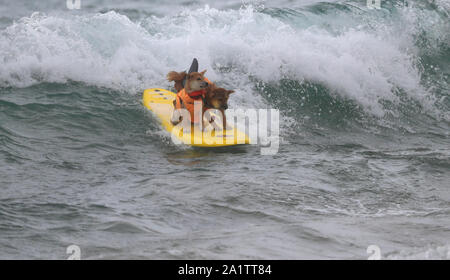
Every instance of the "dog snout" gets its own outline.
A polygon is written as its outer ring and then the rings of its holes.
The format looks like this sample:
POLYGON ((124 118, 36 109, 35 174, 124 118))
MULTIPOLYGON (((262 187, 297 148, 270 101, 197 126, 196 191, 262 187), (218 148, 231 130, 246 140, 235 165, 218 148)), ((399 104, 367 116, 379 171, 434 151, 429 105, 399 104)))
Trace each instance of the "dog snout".
POLYGON ((224 110, 228 109, 228 105, 226 103, 224 106, 223 104, 223 109, 226 109, 224 110))

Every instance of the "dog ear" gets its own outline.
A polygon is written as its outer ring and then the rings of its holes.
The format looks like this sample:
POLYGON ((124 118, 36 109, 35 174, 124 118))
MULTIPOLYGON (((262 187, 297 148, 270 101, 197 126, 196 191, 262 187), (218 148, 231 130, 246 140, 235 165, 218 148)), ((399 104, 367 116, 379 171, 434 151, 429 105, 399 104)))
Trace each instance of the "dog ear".
POLYGON ((184 79, 186 75, 186 72, 178 72, 172 71, 167 74, 167 79, 170 81, 180 81, 184 79))
POLYGON ((207 70, 205 70, 199 73, 203 76, 205 75, 203 74, 205 74, 207 70))

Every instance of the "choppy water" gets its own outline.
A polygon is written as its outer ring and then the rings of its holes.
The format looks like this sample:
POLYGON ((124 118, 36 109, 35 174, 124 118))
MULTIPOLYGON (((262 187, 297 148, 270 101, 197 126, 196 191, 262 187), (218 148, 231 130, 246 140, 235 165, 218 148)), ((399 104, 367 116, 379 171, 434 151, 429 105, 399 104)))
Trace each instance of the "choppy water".
POLYGON ((449 1, 382 1, 382 10, 369 10, 363 1, 324 2, 314 1, 269 1, 243 4, 239 1, 169 1, 116 1, 82 0, 82 9, 69 11, 63 0, 43 1, 8 1, 0 0, 0 258, 65 259, 67 245, 80 245, 82 258, 218 258, 343 258, 366 259, 368 245, 379 245, 383 258, 400 259, 417 258, 450 259, 450 108, 449 87, 450 62, 449 1), (273 108, 281 110, 280 152, 272 156, 262 156, 258 146, 235 149, 206 150, 181 147, 173 144, 154 118, 141 106, 141 95, 144 88, 172 86, 164 79, 168 70, 185 70, 196 56, 212 81, 237 91, 230 100, 231 108, 273 108))

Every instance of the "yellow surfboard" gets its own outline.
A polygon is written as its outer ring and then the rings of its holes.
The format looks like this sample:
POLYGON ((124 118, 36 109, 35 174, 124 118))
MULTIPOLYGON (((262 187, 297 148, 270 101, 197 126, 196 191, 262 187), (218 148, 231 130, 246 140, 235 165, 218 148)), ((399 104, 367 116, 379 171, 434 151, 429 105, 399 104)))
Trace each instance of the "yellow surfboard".
POLYGON ((146 89, 143 94, 143 102, 144 106, 154 113, 160 121, 165 129, 174 136, 178 140, 182 143, 189 145, 200 147, 217 147, 250 144, 250 140, 247 134, 239 130, 230 123, 226 124, 229 126, 224 132, 221 128, 217 130, 205 129, 203 131, 196 125, 191 125, 190 129, 184 129, 179 125, 174 126, 170 121, 174 110, 173 101, 176 97, 176 94, 167 90, 159 88, 153 88, 149 89, 146 89))

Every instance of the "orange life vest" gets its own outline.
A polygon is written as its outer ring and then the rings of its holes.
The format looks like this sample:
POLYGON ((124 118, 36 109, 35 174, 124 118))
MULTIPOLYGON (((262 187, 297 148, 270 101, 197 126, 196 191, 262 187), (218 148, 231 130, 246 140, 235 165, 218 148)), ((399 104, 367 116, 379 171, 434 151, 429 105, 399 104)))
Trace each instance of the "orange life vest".
POLYGON ((188 110, 190 114, 192 124, 193 123, 198 123, 199 121, 194 115, 194 102, 197 101, 203 102, 202 97, 204 96, 205 90, 194 92, 197 94, 193 97, 189 96, 186 92, 184 88, 177 94, 176 99, 176 104, 175 109, 180 109, 184 108, 188 110))
MULTIPOLYGON (((198 91, 192 92, 188 94, 184 88, 178 92, 176 98, 176 102, 175 107, 176 109, 180 109, 184 108, 188 110, 190 114, 192 123, 197 123, 201 120, 198 120, 194 114, 194 101, 198 101, 202 102, 202 110, 204 110, 204 104, 203 100, 205 96, 206 92, 206 89, 205 89, 198 91)), ((210 81, 206 78, 203 79, 207 82, 210 83, 210 81)))

